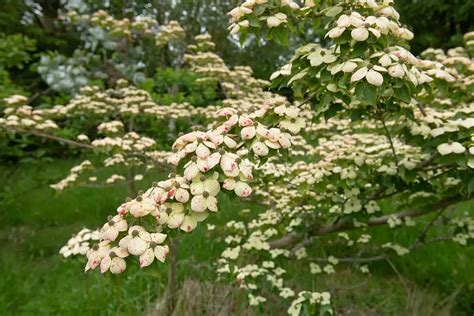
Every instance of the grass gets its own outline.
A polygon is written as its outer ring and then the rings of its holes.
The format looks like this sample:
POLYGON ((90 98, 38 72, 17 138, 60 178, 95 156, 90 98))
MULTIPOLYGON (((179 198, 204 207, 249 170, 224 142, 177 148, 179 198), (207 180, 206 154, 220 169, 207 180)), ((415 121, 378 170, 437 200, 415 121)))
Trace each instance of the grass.
MULTIPOLYGON (((76 161, 68 160, 16 166, 0 166, 0 271, 2 278, 0 285, 0 315, 127 315, 154 314, 154 306, 164 292, 166 281, 166 265, 154 265, 153 269, 140 270, 136 265, 128 268, 129 272, 122 276, 103 276, 96 272, 86 274, 82 272, 84 263, 79 260, 63 260, 58 254, 58 250, 72 234, 84 227, 94 228, 102 224, 107 215, 111 213, 127 194, 124 186, 104 189, 74 188, 58 194, 47 186, 61 178, 76 161)), ((371 265, 372 275, 369 279, 356 270, 345 268, 334 275, 320 275, 316 277, 299 274, 301 266, 292 263, 289 273, 292 277, 291 282, 297 285, 306 284, 322 290, 332 289, 337 315, 472 315, 474 308, 474 251, 472 247, 463 250, 451 243, 426 247, 411 255, 394 259, 394 263, 404 281, 384 262, 371 265)), ((230 310, 224 306, 230 301, 219 301, 218 296, 210 303, 205 294, 193 295, 197 288, 204 288, 204 293, 225 291, 226 287, 215 283, 212 265, 223 249, 202 225, 193 234, 184 236, 179 249, 178 277, 183 287, 178 300, 179 304, 214 304, 225 307, 218 310, 228 315, 230 310)), ((221 204, 222 211, 209 219, 209 223, 219 225, 235 217, 241 206, 228 202, 221 204)), ((283 315, 286 309, 276 297, 263 310, 251 312, 242 307, 237 314, 268 315, 283 315)), ((180 310, 187 315, 194 309, 196 315, 212 314, 207 308, 195 309, 182 305, 180 310)), ((380 229, 376 238, 382 241, 398 233, 380 229)), ((242 301, 234 297, 230 300, 235 304, 242 301)), ((409 233, 396 238, 410 238, 409 233)), ((466 211, 471 210, 472 206, 467 204, 466 211)))

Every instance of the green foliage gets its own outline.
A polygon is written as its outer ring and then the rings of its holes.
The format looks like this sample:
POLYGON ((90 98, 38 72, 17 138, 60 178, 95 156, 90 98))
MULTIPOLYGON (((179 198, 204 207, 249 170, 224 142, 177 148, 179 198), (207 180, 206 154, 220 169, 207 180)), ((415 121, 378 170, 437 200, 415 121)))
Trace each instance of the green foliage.
POLYGON ((139 86, 143 89, 147 90, 151 95, 154 101, 159 104, 168 105, 175 102, 180 103, 187 102, 196 106, 207 106, 225 97, 219 91, 215 82, 211 82, 201 81, 197 75, 186 69, 178 69, 168 68, 164 69, 158 68, 153 78, 147 80, 139 86))
POLYGON ((25 36, 20 34, 7 35, 3 33, 0 33, 0 67, 10 68, 12 67, 23 68, 25 64, 31 60, 31 53, 36 50, 36 41, 25 36))
MULTIPOLYGON (((23 89, 23 88, 14 84, 10 76, 10 73, 6 70, 5 69, 0 67, 0 99, 16 94, 18 94, 29 95, 23 89)), ((0 108, 1 110, 1 105, 0 108)))

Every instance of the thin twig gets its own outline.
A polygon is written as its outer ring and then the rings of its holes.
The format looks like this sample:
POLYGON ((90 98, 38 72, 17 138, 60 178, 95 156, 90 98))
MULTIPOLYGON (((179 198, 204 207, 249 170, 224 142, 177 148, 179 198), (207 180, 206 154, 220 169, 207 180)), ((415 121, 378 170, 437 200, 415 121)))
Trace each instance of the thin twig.
POLYGON ((90 145, 91 144, 82 143, 75 141, 56 136, 37 131, 22 131, 28 133, 35 136, 44 138, 57 141, 63 143, 74 146, 82 148, 90 149, 94 149, 94 146, 90 145))
POLYGON ((377 117, 378 117, 382 124, 387 138, 388 138, 390 144, 391 150, 393 154, 397 167, 398 165, 398 159, 395 148, 393 142, 392 138, 388 129, 386 125, 385 120, 383 117, 383 114, 379 113, 378 113, 377 117))
POLYGON ((388 257, 384 258, 391 267, 397 275, 400 281, 400 282, 404 288, 406 292, 406 295, 409 296, 410 292, 410 290, 403 277, 396 267, 388 257))

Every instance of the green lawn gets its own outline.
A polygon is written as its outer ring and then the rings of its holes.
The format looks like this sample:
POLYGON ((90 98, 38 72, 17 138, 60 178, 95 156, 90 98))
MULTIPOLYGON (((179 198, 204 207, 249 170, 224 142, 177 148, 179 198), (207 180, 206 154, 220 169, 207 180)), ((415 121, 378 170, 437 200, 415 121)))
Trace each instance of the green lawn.
MULTIPOLYGON (((57 251, 71 235, 85 226, 95 229, 111 213, 127 194, 124 185, 106 189, 74 188, 58 194, 47 186, 59 180, 76 161, 68 160, 57 160, 38 164, 26 164, 19 166, 0 166, 0 241, 1 245, 0 270, 2 277, 0 284, 0 315, 26 315, 30 314, 51 315, 136 315, 148 313, 164 291, 166 283, 166 266, 155 264, 152 269, 139 270, 137 266, 129 267, 128 273, 122 276, 102 276, 99 272, 83 273, 84 261, 61 259, 57 251)), ((331 289, 335 297, 334 304, 339 315, 472 315, 474 311, 474 249, 457 246, 450 244, 428 246, 415 253, 392 261, 402 276, 398 276, 384 261, 370 266, 373 274, 369 279, 356 270, 344 268, 333 276, 320 276, 314 277, 298 274, 298 264, 293 265, 292 282, 312 284, 315 289, 331 289)), ((193 234, 184 237, 179 252, 178 278, 182 282, 190 279, 203 282, 213 280, 212 265, 222 250, 222 243, 216 243, 201 224, 193 234)), ((223 211, 209 219, 209 223, 219 225, 234 217, 241 206, 227 203, 221 206, 223 211)), ((252 315, 270 315, 284 314, 285 308, 276 300, 261 310, 252 315)), ((381 230, 376 235, 381 240, 388 238, 387 233, 381 230)), ((473 205, 464 205, 465 211, 470 211, 473 205)), ((141 185, 145 186, 153 179, 148 179, 141 185)), ((397 236, 402 239, 411 236, 397 236)))

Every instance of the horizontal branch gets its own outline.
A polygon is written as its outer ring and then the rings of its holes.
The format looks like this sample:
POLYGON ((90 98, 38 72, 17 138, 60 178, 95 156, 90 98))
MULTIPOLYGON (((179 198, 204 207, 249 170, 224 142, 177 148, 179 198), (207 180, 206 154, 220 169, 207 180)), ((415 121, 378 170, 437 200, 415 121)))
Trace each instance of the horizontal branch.
MULTIPOLYGON (((32 131, 28 130, 16 129, 15 131, 32 135, 38 137, 56 141, 62 143, 77 147, 86 149, 91 150, 98 149, 90 144, 83 143, 53 135, 38 131, 32 131)), ((141 153, 136 153, 128 155, 133 157, 133 156, 153 161, 156 167, 167 171, 172 170, 172 166, 170 164, 155 160, 151 157, 141 153)))
MULTIPOLYGON (((353 257, 337 258, 337 262, 348 263, 366 263, 378 261, 386 259, 388 257, 388 253, 384 253, 379 255, 368 257, 353 257)), ((438 237, 429 240, 422 243, 416 243, 412 245, 412 246, 408 248, 409 251, 413 251, 422 247, 428 245, 439 242, 451 241, 453 237, 438 237)), ((315 262, 319 262, 324 263, 329 262, 329 258, 308 258, 309 261, 315 262)))
MULTIPOLYGON (((394 217, 402 219, 408 217, 417 217, 431 213, 451 205, 456 204, 465 200, 459 196, 455 196, 442 200, 428 208, 424 209, 420 209, 408 210, 371 218, 366 222, 367 226, 378 226, 387 224, 390 218, 394 217)), ((306 236, 320 236, 336 232, 355 229, 355 227, 351 218, 345 218, 331 225, 320 226, 315 228, 308 232, 306 236)), ((294 232, 283 237, 269 242, 271 248, 284 248, 302 240, 306 235, 294 232)))
POLYGON ((22 130, 16 130, 19 132, 30 134, 34 136, 52 140, 74 146, 87 149, 95 149, 92 145, 84 143, 82 143, 72 140, 67 139, 53 135, 38 131, 22 130))

